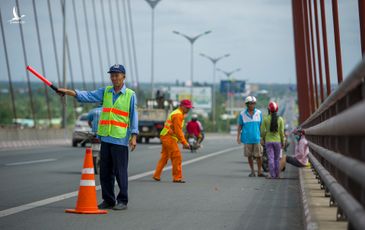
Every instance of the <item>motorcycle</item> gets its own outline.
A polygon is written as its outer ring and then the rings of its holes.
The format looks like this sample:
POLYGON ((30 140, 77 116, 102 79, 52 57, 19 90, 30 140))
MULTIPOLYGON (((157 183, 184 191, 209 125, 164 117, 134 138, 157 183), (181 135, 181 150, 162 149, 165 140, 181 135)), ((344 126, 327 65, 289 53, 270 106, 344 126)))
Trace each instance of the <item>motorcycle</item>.
POLYGON ((94 171, 95 174, 99 174, 100 172, 100 154, 101 144, 100 140, 95 133, 91 132, 80 132, 80 135, 84 136, 84 140, 81 143, 81 145, 85 144, 85 146, 91 148, 92 150, 93 159, 94 171))
POLYGON ((200 144, 198 142, 197 136, 196 138, 194 135, 191 135, 187 134, 187 140, 190 146, 190 149, 191 153, 197 152, 196 150, 200 148, 200 144))

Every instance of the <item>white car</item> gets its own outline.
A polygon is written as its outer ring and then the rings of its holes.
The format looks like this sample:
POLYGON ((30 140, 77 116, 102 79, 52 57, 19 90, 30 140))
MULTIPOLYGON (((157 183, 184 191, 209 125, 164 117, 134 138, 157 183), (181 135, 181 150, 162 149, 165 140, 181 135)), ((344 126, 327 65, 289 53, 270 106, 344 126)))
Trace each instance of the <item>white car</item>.
MULTIPOLYGON (((89 114, 86 113, 82 114, 77 118, 73 132, 72 139, 72 146, 76 148, 77 144, 83 141, 84 141, 87 136, 87 135, 84 134, 90 133, 92 132, 91 128, 88 123, 88 115, 89 114)), ((85 143, 86 142, 83 142, 83 146, 85 143)))

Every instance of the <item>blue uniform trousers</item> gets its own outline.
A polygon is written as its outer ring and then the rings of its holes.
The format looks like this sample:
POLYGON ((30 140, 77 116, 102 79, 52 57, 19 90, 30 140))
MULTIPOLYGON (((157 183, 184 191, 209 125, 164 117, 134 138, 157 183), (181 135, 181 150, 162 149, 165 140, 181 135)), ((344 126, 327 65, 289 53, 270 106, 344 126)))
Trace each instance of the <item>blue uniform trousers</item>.
POLYGON ((100 179, 102 191, 102 197, 104 201, 112 205, 116 203, 122 203, 127 205, 128 201, 128 159, 129 161, 128 147, 126 146, 113 144, 105 142, 101 142, 100 165, 100 179), (119 187, 119 194, 115 197, 114 189, 115 185, 115 178, 119 187))

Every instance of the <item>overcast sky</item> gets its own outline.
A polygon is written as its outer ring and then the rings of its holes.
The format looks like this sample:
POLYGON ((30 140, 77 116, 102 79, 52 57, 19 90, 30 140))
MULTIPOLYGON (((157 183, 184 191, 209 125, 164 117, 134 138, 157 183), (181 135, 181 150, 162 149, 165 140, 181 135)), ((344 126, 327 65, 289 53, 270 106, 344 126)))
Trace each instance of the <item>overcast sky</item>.
MULTIPOLYGON (((162 0, 155 9, 155 59, 155 82, 166 82, 185 81, 190 79, 190 44, 183 38, 172 33, 173 29, 189 35, 195 35, 208 30, 212 30, 211 34, 199 38, 195 44, 195 70, 194 79, 203 82, 212 82, 212 63, 199 56, 199 52, 215 57, 228 53, 232 56, 219 62, 218 67, 227 71, 239 68, 243 69, 234 75, 234 79, 246 79, 251 82, 268 83, 295 83, 295 68, 291 0, 162 0)), ((341 39, 344 76, 348 75, 351 70, 361 59, 357 0, 339 0, 341 39)), ((139 79, 143 82, 149 82, 151 77, 150 70, 151 8, 144 0, 131 0, 138 63, 139 79)), ((20 34, 18 26, 7 22, 12 16, 12 9, 15 4, 15 0, 1 0, 0 4, 6 36, 13 80, 25 80, 24 64, 21 46, 20 34)), ((46 74, 52 81, 56 81, 57 77, 51 39, 50 27, 46 0, 37 0, 37 7, 41 23, 43 51, 45 56, 46 74)), ((30 0, 19 0, 21 13, 26 15, 24 29, 26 40, 28 63, 40 69, 40 60, 36 37, 33 8, 30 0)), ((86 44, 85 29, 85 23, 82 12, 82 1, 77 1, 76 6, 79 11, 79 23, 81 35, 83 52, 82 57, 85 67, 84 71, 87 76, 91 76, 91 71, 95 71, 97 82, 103 77, 108 80, 107 75, 101 76, 100 68, 95 64, 91 66, 88 60, 88 48, 86 44)), ((78 56, 71 2, 68 0, 68 29, 74 75, 75 80, 81 80, 81 70, 78 56)), ((331 76, 334 82, 336 77, 331 6, 330 1, 326 1, 327 24, 330 54, 331 76)), ((59 57, 62 49, 62 18, 60 12, 59 1, 52 1, 52 7, 54 11, 59 57)), ((2 41, 0 37, 0 80, 7 80, 7 76, 2 41)), ((91 34, 90 39, 93 47, 91 52, 94 57, 94 63, 97 55, 94 20, 89 16, 91 34)), ((107 71, 109 65, 106 60, 106 53, 103 45, 103 74, 107 71)), ((109 44, 111 47, 111 22, 107 21, 107 32, 109 44)), ((113 57, 111 63, 122 62, 119 48, 116 61, 113 57)), ((87 12, 92 12, 91 1, 87 1, 87 12)), ((226 78, 218 73, 216 81, 226 78)), ((113 8, 114 17, 118 11, 113 8)), ((105 34, 99 33, 103 40, 105 34)), ((129 66, 125 61, 127 70, 129 66)), ((103 25, 99 22, 99 28, 103 25)))

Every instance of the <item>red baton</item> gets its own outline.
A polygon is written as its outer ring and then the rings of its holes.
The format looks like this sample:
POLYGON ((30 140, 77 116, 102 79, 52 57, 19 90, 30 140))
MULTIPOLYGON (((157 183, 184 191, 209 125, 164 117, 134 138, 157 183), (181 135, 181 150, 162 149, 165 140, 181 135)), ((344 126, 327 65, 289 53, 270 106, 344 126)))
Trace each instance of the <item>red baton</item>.
POLYGON ((27 66, 26 69, 32 73, 41 80, 47 85, 53 89, 54 91, 59 92, 57 87, 52 84, 49 80, 44 77, 33 68, 31 66, 27 66))

